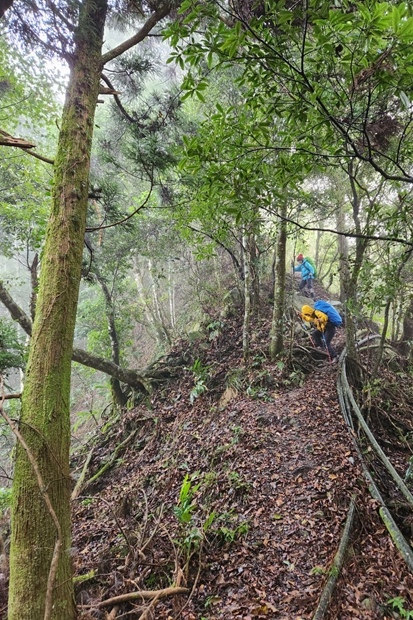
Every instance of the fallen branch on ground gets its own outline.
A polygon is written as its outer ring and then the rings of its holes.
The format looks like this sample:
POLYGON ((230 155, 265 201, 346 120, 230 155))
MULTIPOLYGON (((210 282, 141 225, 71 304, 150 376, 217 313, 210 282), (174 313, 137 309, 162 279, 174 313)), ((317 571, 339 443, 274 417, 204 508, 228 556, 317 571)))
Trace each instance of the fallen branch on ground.
POLYGON ((116 605, 125 602, 136 600, 151 600, 155 598, 162 599, 172 596, 189 593, 189 589, 182 587, 174 587, 173 586, 160 590, 154 590, 144 591, 146 590, 132 592, 110 598, 100 602, 96 607, 99 609, 105 607, 112 605, 116 605))

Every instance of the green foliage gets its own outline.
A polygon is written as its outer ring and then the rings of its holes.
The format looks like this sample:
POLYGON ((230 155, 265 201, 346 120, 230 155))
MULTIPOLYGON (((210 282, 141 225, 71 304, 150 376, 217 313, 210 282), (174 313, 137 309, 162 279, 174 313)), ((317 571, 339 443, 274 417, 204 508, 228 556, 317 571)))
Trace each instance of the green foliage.
POLYGON ((225 382, 227 386, 234 389, 238 391, 242 390, 244 386, 245 376, 245 370, 242 368, 234 368, 229 370, 225 378, 225 382))
POLYGON ((322 566, 314 566, 310 571, 310 575, 325 575, 326 571, 324 567, 322 566))
POLYGON ((225 526, 221 526, 218 531, 219 536, 227 543, 232 543, 236 540, 245 537, 249 530, 249 525, 246 521, 232 528, 230 528, 225 526))
POLYGON ((406 610, 405 606, 406 600, 399 596, 390 599, 386 602, 395 610, 396 610, 400 617, 407 620, 413 619, 413 610, 406 610))
POLYGON ((23 369, 25 365, 25 348, 23 344, 21 344, 15 324, 11 320, 0 318, 0 373, 6 373, 14 368, 18 368, 23 369))
POLYGON ((182 524, 188 524, 192 519, 192 517, 197 505, 195 500, 195 496, 200 486, 200 483, 194 485, 194 481, 199 477, 198 471, 192 475, 186 474, 182 483, 177 504, 174 508, 174 513, 178 520, 182 524))
POLYGON ((10 507, 11 504, 12 490, 11 488, 0 487, 0 514, 4 514, 10 507))
POLYGON ((237 425, 233 425, 231 429, 233 434, 233 436, 231 440, 231 445, 234 445, 239 443, 244 433, 244 432, 241 426, 237 425))
POLYGON ((203 379, 198 379, 195 385, 192 389, 190 393, 190 403, 193 404, 195 400, 205 393, 208 389, 203 379))
POLYGON ((204 366, 200 359, 196 359, 193 365, 189 370, 193 373, 195 382, 194 386, 190 393, 190 403, 193 404, 196 399, 200 396, 204 394, 208 389, 206 383, 207 379, 209 378, 210 368, 209 366, 204 366))
POLYGON ((234 489, 238 492, 245 493, 250 489, 250 484, 242 478, 242 477, 237 471, 232 471, 227 474, 229 482, 234 489))
POLYGON ((224 323, 218 320, 216 320, 208 324, 206 328, 209 334, 209 340, 211 341, 217 338, 222 332, 223 326, 224 328, 224 323))
POLYGON ((181 549, 185 552, 187 559, 187 564, 194 550, 198 549, 201 543, 211 528, 216 519, 216 513, 213 511, 207 514, 205 518, 199 518, 195 521, 195 512, 198 506, 195 497, 201 486, 201 482, 194 484, 199 476, 199 471, 191 475, 186 474, 181 486, 178 502, 173 511, 179 522, 180 526, 180 535, 178 540, 176 541, 181 549))
POLYGON ((219 542, 225 544, 231 544, 237 540, 245 537, 249 530, 249 525, 248 521, 239 522, 239 516, 230 512, 226 512, 217 516, 216 521, 216 528, 214 532, 217 536, 219 542))
POLYGON ((86 498, 81 501, 82 506, 86 507, 92 505, 95 501, 95 499, 93 498, 86 498))
POLYGON ((305 376, 301 369, 293 369, 288 372, 287 376, 283 379, 283 383, 286 385, 302 386, 305 378, 305 376))
POLYGON ((250 397, 255 400, 262 400, 270 403, 273 399, 271 395, 269 394, 268 389, 259 385, 254 385, 250 384, 246 390, 246 394, 250 397))
MULTIPOLYGON (((36 152, 52 159, 55 149, 57 129, 53 119, 59 113, 60 105, 57 100, 58 66, 53 67, 53 76, 48 75, 49 69, 42 63, 17 49, 3 36, 0 40, 0 97, 1 129, 15 136, 29 140, 36 145, 36 152)), ((0 253, 8 257, 15 256, 18 252, 39 251, 43 240, 50 203, 50 190, 53 171, 52 166, 30 156, 18 149, 2 146, 2 164, 0 168, 0 253)))

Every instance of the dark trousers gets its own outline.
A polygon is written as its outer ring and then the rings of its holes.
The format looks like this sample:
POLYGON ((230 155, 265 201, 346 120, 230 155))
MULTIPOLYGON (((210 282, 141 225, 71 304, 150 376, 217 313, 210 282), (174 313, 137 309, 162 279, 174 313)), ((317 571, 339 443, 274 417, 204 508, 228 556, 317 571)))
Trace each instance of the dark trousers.
POLYGON ((299 285, 299 290, 307 289, 311 297, 314 298, 313 282, 312 278, 305 279, 307 280, 302 279, 299 285))
POLYGON ((324 332, 323 333, 318 330, 316 330, 312 333, 312 337, 316 345, 323 348, 327 347, 327 349, 331 359, 335 358, 337 354, 334 348, 331 344, 331 342, 336 332, 336 327, 329 322, 328 321, 324 332))

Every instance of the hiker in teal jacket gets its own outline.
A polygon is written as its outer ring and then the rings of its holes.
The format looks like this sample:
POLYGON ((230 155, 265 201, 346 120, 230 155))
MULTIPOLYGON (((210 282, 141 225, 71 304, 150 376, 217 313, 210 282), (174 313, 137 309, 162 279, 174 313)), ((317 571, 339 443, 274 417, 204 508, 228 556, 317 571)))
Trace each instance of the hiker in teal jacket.
POLYGON ((296 268, 294 265, 294 261, 292 261, 293 270, 301 272, 301 281, 299 285, 299 290, 307 289, 309 296, 313 299, 315 298, 313 286, 314 274, 314 269, 312 265, 306 260, 304 258, 303 254, 299 254, 296 259, 299 264, 296 268))

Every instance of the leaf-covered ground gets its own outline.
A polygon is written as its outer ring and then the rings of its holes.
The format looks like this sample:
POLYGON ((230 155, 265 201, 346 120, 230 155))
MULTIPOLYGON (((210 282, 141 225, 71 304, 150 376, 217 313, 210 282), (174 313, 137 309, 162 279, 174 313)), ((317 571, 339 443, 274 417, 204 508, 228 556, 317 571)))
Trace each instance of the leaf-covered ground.
MULTIPOLYGON (((267 360, 269 319, 261 319, 255 326, 250 364, 242 363, 240 319, 235 316, 213 324, 206 339, 178 352, 190 360, 182 376, 101 429, 102 439, 93 451, 90 476, 113 456, 116 446, 127 440, 115 466, 74 501, 74 541, 76 574, 91 577, 76 587, 81 618, 124 618, 212 620, 273 618, 287 620, 312 619, 337 551, 351 498, 356 497, 356 519, 345 562, 325 620, 398 618, 413 607, 413 578, 400 557, 378 515, 378 507, 368 494, 351 436, 341 416, 336 391, 338 367, 326 362, 315 363, 308 374, 301 373, 309 364, 299 362, 288 370, 267 360), (112 597, 139 591, 158 591, 173 585, 187 588, 187 593, 152 599, 117 600, 112 597)), ((92 444, 92 439, 77 460, 79 468, 92 444)), ((334 341, 343 348, 343 332, 334 341)))

